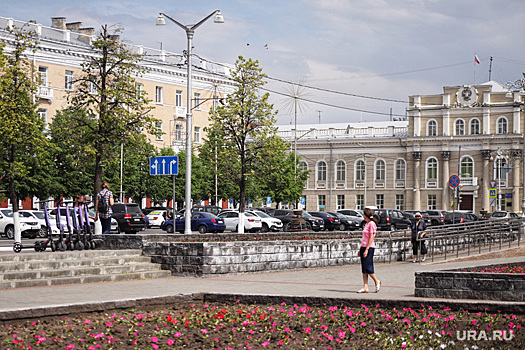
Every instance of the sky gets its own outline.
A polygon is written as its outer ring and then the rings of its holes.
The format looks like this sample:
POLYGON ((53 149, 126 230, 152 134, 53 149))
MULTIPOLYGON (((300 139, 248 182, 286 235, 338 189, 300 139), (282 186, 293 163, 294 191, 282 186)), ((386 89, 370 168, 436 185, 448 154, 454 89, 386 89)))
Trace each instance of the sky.
POLYGON ((215 24, 211 18, 195 30, 193 53, 215 62, 234 64, 239 56, 256 60, 268 78, 265 87, 278 114, 278 124, 294 124, 297 116, 297 124, 315 124, 384 121, 405 116, 409 95, 441 94, 444 87, 488 82, 489 78, 502 84, 522 78, 525 71, 525 0, 245 0, 158 0, 154 1, 108 0, 49 0, 0 0, 0 16, 23 20, 35 20, 45 26, 51 26, 51 17, 66 17, 69 22, 83 22, 83 26, 98 29, 104 24, 120 24, 124 29, 122 38, 134 44, 179 53, 186 49, 187 39, 184 31, 169 20, 164 27, 154 26, 158 13, 162 12, 186 25, 197 23, 215 10, 220 9, 225 19, 225 24, 215 24), (481 63, 474 63, 476 54, 481 63))

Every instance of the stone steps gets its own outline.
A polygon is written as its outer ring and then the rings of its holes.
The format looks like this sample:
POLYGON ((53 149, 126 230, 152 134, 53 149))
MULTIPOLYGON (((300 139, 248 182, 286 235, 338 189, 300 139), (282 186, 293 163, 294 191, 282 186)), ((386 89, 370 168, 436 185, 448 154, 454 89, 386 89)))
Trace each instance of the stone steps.
POLYGON ((171 276, 170 271, 162 270, 160 266, 151 262, 151 258, 143 256, 141 250, 130 250, 90 250, 80 251, 0 254, 0 289, 23 288, 70 284, 76 284, 139 279, 162 278, 171 276))

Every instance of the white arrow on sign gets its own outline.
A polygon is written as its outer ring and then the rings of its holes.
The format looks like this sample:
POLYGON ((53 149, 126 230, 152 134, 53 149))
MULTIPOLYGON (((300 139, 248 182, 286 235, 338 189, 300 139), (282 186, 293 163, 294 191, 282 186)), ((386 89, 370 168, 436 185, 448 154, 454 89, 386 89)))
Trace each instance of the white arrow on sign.
POLYGON ((166 174, 165 168, 165 164, 166 162, 164 158, 162 161, 162 167, 163 171, 162 169, 162 174, 166 174))
POLYGON ((158 174, 158 160, 155 160, 154 163, 154 165, 150 166, 155 170, 155 174, 158 174))
POLYGON ((175 159, 171 161, 170 164, 170 168, 171 172, 169 173, 173 174, 175 173, 173 168, 174 164, 176 167, 176 163, 177 163, 175 159))

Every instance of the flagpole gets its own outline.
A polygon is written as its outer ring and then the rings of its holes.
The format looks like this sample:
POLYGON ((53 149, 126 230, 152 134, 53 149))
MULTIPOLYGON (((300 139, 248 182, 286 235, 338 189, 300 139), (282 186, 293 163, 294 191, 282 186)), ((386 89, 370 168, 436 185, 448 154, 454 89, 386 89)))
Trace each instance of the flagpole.
POLYGON ((476 83, 476 63, 477 65, 476 59, 477 55, 475 52, 474 67, 474 86, 476 83))

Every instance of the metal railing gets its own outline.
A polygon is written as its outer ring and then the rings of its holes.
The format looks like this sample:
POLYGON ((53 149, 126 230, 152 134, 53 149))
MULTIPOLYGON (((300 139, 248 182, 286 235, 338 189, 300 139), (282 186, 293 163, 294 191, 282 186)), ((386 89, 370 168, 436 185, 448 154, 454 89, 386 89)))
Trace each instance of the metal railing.
MULTIPOLYGON (((519 246, 525 225, 525 221, 521 218, 505 218, 503 219, 498 219, 449 225, 431 226, 426 230, 426 234, 423 239, 428 247, 427 259, 433 261, 438 258, 445 260, 452 257, 456 258, 460 256, 468 256, 475 254, 519 246)), ((383 239, 388 240, 389 258, 390 263, 392 260, 392 256, 396 256, 396 260, 407 260, 407 253, 412 256, 411 230, 390 231, 387 235, 383 235, 383 239)), ((421 254, 418 254, 418 261, 421 261, 421 254)))

